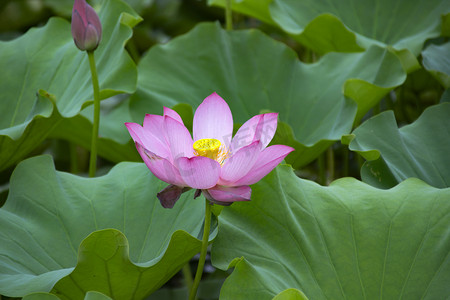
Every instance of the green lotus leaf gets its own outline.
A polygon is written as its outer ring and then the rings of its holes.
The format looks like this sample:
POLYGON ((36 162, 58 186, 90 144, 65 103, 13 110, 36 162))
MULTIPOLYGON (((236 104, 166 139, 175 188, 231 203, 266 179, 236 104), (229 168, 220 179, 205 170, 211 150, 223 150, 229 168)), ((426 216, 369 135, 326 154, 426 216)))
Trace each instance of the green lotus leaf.
POLYGON ((111 300, 113 299, 109 297, 104 294, 98 292, 90 291, 91 292, 87 292, 85 298, 84 296, 84 300, 111 300))
POLYGON ((251 117, 264 111, 279 112, 279 119, 288 125, 283 128, 283 136, 279 136, 277 142, 296 146, 297 151, 288 156, 287 161, 297 168, 313 160, 334 141, 350 131, 355 118, 362 116, 392 88, 401 84, 407 77, 395 55, 382 48, 374 46, 363 53, 330 53, 314 64, 308 65, 299 61, 294 51, 283 44, 275 41, 257 30, 248 30, 228 32, 220 28, 219 24, 205 23, 199 25, 186 35, 174 39, 166 44, 153 47, 140 61, 139 68, 138 89, 131 98, 130 113, 134 121, 142 123, 145 113, 162 114, 162 106, 171 107, 180 103, 186 103, 196 108, 206 96, 215 91, 227 101, 233 113, 235 123, 242 124, 251 117), (364 89, 370 85, 370 94, 364 89))
POLYGON ((90 291, 88 292, 87 292, 85 297, 84 300, 111 300, 113 299, 101 293, 94 291, 90 291))
MULTIPOLYGON (((163 257, 137 264, 131 263, 129 256, 129 246, 127 238, 119 231, 112 228, 94 232, 85 239, 80 245, 77 265, 73 272, 56 283, 51 292, 63 299, 82 299, 86 291, 93 290, 99 291, 115 299, 143 299, 149 294, 155 291, 178 272, 200 249, 200 241, 183 231, 179 230, 173 233, 163 257)), ((165 219, 160 226, 167 226, 173 220, 165 219)), ((147 242, 151 244, 156 240, 152 239, 147 242)), ((200 223, 201 217, 196 214, 200 223)), ((161 243, 158 248, 162 247, 161 243)))
MULTIPOLYGON (((32 150, 44 140, 54 126, 58 126, 58 114, 65 118, 75 117, 83 107, 92 103, 93 96, 91 78, 87 55, 76 48, 71 35, 70 23, 60 18, 51 18, 44 27, 31 29, 27 33, 15 40, 7 42, 0 42, 0 68, 7 71, 0 74, 0 110, 3 116, 0 120, 0 146, 8 151, 0 152, 0 170, 14 163, 32 150), (35 97, 40 89, 39 95, 52 95, 54 104, 35 97)), ((100 86, 100 97, 104 99, 119 93, 133 93, 136 87, 137 73, 135 65, 123 47, 126 41, 131 37, 132 29, 141 19, 127 4, 118 0, 104 0, 100 7, 99 16, 103 25, 103 39, 95 54, 97 63, 100 86)))
MULTIPOLYGON (((33 293, 26 296, 21 299, 25 300, 58 300, 62 299, 53 294, 40 292, 41 293, 33 293)), ((93 291, 89 291, 83 299, 86 300, 110 300, 113 299, 101 293, 93 291)))
MULTIPOLYGON (((130 135, 123 123, 128 122, 132 119, 129 110, 129 99, 120 102, 112 108, 101 111, 101 125, 99 129, 98 150, 98 155, 111 161, 117 163, 123 161, 134 161, 141 162, 142 159, 136 150, 135 143, 130 139, 130 135)), ((63 119, 51 132, 49 137, 68 140, 89 150, 91 142, 91 138, 93 114, 93 105, 82 110, 80 114, 72 118, 63 119)), ((192 131, 192 127, 193 115, 192 108, 189 104, 179 103, 172 108, 179 113, 188 129, 192 131)), ((138 122, 143 123, 140 119, 138 122)))
MULTIPOLYGON (((130 135, 123 123, 130 121, 131 117, 129 113, 129 101, 121 101, 112 108, 101 112, 99 134, 97 149, 98 155, 111 161, 117 163, 123 161, 143 161, 136 150, 134 142, 130 139, 130 135)), ((49 135, 50 138, 55 138, 67 140, 88 150, 90 150, 93 121, 93 106, 89 106, 84 109, 77 116, 70 118, 65 118, 53 129, 49 135)))
MULTIPOLYGON (((396 1, 395 4, 388 0, 342 1, 337 5, 322 2, 305 0, 300 1, 292 0, 274 0, 270 8, 273 19, 287 32, 297 35, 302 34, 306 27, 313 19, 325 14, 329 13, 339 18, 348 30, 356 35, 357 43, 365 48, 373 44, 380 44, 389 45, 398 50, 407 49, 416 56, 420 53, 424 42, 430 38, 439 36, 441 29, 441 15, 450 12, 447 0, 420 0, 410 1, 404 0, 396 1)), ((324 26, 320 29, 326 32, 334 30, 324 26)), ((315 38, 304 31, 305 36, 310 39, 315 38)), ((330 46, 334 40, 330 38, 330 46)), ((339 40, 333 42, 339 44, 339 40)))
POLYGON ((448 256, 450 241, 450 189, 436 189, 417 179, 408 179, 391 190, 379 190, 352 178, 345 178, 335 181, 327 188, 310 181, 298 178, 289 166, 281 165, 253 187, 252 201, 245 203, 236 203, 229 207, 225 207, 219 217, 219 232, 212 248, 212 261, 214 266, 224 269, 235 266, 233 272, 226 280, 221 291, 220 299, 271 299, 286 289, 297 289, 310 299, 446 299, 450 294, 450 261, 448 256))
POLYGON ((424 68, 430 72, 446 89, 450 88, 450 55, 449 57, 450 49, 450 42, 440 45, 431 45, 426 48, 422 53, 423 63, 424 68))
POLYGON ((450 187, 450 171, 448 167, 450 163, 448 152, 450 148, 450 103, 442 103, 427 108, 415 122, 398 129, 393 111, 386 111, 368 120, 354 130, 352 140, 349 145, 350 150, 358 152, 369 161, 377 160, 381 157, 383 161, 369 163, 362 169, 363 180, 371 184, 380 183, 379 187, 390 187, 410 177, 418 178, 433 186, 440 188, 450 187))
POLYGON ((274 297, 273 300, 308 300, 308 298, 300 291, 296 289, 294 289, 290 288, 292 289, 287 289, 274 297))
MULTIPOLYGON (((98 155, 111 161, 117 163, 123 161, 134 161, 141 162, 142 159, 136 150, 134 142, 130 139, 130 135, 124 124, 132 119, 129 110, 129 100, 120 101, 120 102, 112 108, 101 110, 101 125, 99 129, 98 150, 98 155)), ((80 114, 72 118, 64 118, 51 132, 49 136, 51 138, 65 139, 88 150, 90 149, 91 139, 93 112, 93 106, 89 106, 82 110, 80 114)), ((181 116, 188 129, 192 130, 192 122, 193 116, 192 107, 187 104, 180 103, 173 107, 181 116)), ((143 123, 140 119, 138 122, 143 123)))
POLYGON ((361 179, 372 186, 383 189, 388 189, 393 187, 398 184, 398 181, 392 173, 389 168, 383 157, 380 157, 379 153, 376 149, 372 152, 379 158, 372 160, 367 160, 362 166, 360 171, 361 173, 361 179))
MULTIPOLYGON (((400 0, 393 3, 388 0, 365 0, 361 1, 345 0, 338 3, 322 1, 306 0, 245 0, 239 3, 233 2, 232 9, 259 19, 270 24, 275 24, 288 33, 293 35, 298 41, 317 52, 322 53, 333 51, 351 52, 364 50, 373 45, 391 46, 398 51, 405 49, 412 55, 407 55, 409 59, 419 55, 425 41, 430 38, 439 36, 441 32, 441 15, 450 13, 450 7, 447 0, 400 0)), ((405 61, 405 67, 411 70, 419 67, 414 59, 412 62, 405 61)), ((225 6, 225 0, 209 0, 210 4, 225 6)), ((400 58, 407 53, 399 53, 400 58)))
POLYGON ((119 163, 106 176, 95 178, 84 178, 55 170, 50 156, 39 156, 24 161, 17 166, 11 178, 8 198, 0 212, 0 294, 12 297, 21 297, 34 292, 54 292, 62 299, 82 299, 87 291, 97 291, 115 299, 143 298, 160 287, 200 250, 201 241, 196 238, 201 230, 205 204, 200 200, 193 200, 193 191, 184 193, 173 209, 163 209, 155 195, 167 185, 154 177, 143 163, 119 163))
MULTIPOLYGON (((272 0, 245 0, 241 1, 237 0, 232 0, 232 9, 241 13, 251 16, 260 20, 264 22, 275 26, 277 25, 274 21, 270 15, 269 6, 272 0)), ((225 8, 227 0, 208 0, 208 5, 213 5, 220 6, 225 8)))
MULTIPOLYGON (((298 41, 319 53, 324 53, 332 51, 339 52, 359 52, 365 50, 357 42, 355 34, 347 29, 345 25, 335 16, 329 13, 323 13, 314 18, 302 19, 304 27, 301 35, 295 33, 294 36, 298 41)), ((274 5, 273 0, 266 0, 262 1, 256 0, 246 0, 242 1, 232 1, 232 9, 240 13, 245 14, 258 19, 268 24, 277 26, 291 34, 293 34, 283 27, 284 23, 279 21, 280 18, 294 27, 297 23, 290 24, 292 15, 296 11, 291 11, 288 17, 283 16, 284 12, 280 13, 278 10, 273 8, 274 5)), ((209 0, 208 4, 225 7, 225 0, 209 0)))
MULTIPOLYGON (((62 118, 56 107, 55 97, 52 95, 40 89, 35 96, 35 103, 34 103, 30 113, 27 117, 25 122, 16 126, 3 129, 0 129, 0 170, 3 170, 25 156, 38 145, 42 142, 42 141, 52 130, 58 126, 62 118), (8 134, 15 136, 22 135, 16 140, 12 139, 8 134)), ((4 118, 0 118, 0 124, 4 118)), ((2 116, 7 117, 3 113, 2 116)))
POLYGON ((449 102, 450 102, 450 89, 446 89, 441 96, 440 103, 449 102))
POLYGON ((24 300, 60 300, 60 298, 53 294, 41 292, 39 292, 35 293, 29 294, 22 298, 24 300))

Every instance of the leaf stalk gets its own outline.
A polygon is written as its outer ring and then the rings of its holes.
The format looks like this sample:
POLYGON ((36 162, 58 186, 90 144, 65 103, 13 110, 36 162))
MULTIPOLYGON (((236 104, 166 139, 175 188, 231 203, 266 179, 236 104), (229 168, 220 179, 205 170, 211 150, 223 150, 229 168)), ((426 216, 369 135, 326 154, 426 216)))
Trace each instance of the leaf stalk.
POLYGON ((226 26, 226 30, 230 31, 233 30, 232 17, 232 9, 231 0, 226 0, 225 14, 226 26))
POLYGON ((94 116, 92 132, 91 143, 90 159, 89 166, 89 177, 95 177, 97 160, 97 144, 99 128, 100 118, 100 106, 99 85, 98 78, 95 60, 94 51, 87 51, 92 79, 93 90, 94 98, 94 116))

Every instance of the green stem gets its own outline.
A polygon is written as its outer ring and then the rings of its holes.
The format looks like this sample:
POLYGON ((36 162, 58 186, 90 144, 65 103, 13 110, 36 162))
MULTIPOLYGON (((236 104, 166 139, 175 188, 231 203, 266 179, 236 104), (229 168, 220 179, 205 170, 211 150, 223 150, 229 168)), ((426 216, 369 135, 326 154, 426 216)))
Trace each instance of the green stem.
POLYGON ((96 170, 97 154, 97 142, 99 129, 100 115, 100 104, 99 87, 97 71, 95 62, 94 53, 93 51, 87 51, 90 67, 92 78, 93 89, 94 97, 94 118, 92 134, 91 143, 91 147, 89 169, 89 177, 95 177, 96 170))
POLYGON ((232 19, 232 15, 231 0, 226 0, 225 16, 226 22, 226 30, 230 31, 231 30, 233 29, 232 19))
POLYGON ((210 227, 211 221, 211 205, 208 200, 205 200, 206 205, 205 206, 205 218, 203 235, 202 244, 197 270, 195 276, 193 285, 189 296, 189 300, 193 300, 196 299, 197 290, 201 279, 205 262, 207 251, 209 236, 210 227))

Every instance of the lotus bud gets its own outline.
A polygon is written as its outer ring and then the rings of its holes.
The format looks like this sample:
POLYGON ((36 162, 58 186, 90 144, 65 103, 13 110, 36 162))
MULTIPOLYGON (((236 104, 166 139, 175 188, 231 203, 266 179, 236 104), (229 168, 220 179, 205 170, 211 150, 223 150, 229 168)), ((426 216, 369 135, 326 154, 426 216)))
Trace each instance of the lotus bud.
POLYGON ((98 16, 93 8, 83 0, 75 0, 74 3, 72 14, 71 30, 74 41, 76 45, 80 50, 93 51, 97 48, 101 40, 102 32, 102 28, 101 23, 98 16))

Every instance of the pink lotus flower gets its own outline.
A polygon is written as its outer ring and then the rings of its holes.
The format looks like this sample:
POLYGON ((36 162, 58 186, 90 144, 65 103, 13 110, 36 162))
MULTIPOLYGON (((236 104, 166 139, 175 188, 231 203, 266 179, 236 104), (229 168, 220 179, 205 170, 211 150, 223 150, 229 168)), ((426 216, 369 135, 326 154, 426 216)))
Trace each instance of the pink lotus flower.
POLYGON ((232 114, 226 102, 214 92, 201 103, 195 113, 193 123, 193 140, 188 130, 184 125, 180 116, 173 110, 165 107, 163 116, 147 114, 142 125, 135 123, 125 123, 135 143, 139 153, 150 170, 157 178, 170 184, 167 188, 158 193, 158 197, 163 207, 172 207, 179 198, 181 193, 191 188, 197 189, 196 198, 201 192, 210 202, 222 205, 230 205, 233 201, 250 201, 251 191, 250 185, 256 183, 272 170, 294 149, 288 146, 280 145, 267 146, 274 136, 277 125, 278 113, 269 113, 254 116, 244 124, 232 139, 233 125, 232 114))
POLYGON ((91 6, 87 4, 85 0, 75 0, 74 3, 72 14, 71 30, 74 41, 77 47, 81 50, 93 51, 97 48, 101 40, 102 32, 102 28, 101 23, 98 16, 95 11, 91 6))

